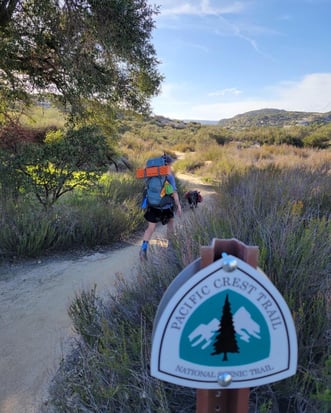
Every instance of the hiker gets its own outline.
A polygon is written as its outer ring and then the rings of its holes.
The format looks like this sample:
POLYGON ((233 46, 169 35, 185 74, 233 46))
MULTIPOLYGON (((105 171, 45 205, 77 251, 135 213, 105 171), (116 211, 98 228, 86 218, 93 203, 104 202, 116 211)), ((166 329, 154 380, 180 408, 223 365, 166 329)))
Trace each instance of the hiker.
MULTIPOLYGON (((170 238, 174 231, 174 225, 175 207, 179 216, 181 216, 182 212, 181 206, 178 194, 175 180, 174 176, 171 172, 166 179, 172 187, 173 191, 172 195, 173 201, 172 203, 163 207, 162 209, 150 206, 147 206, 147 209, 144 215, 144 217, 148 223, 148 226, 144 233, 143 240, 140 250, 140 259, 147 259, 147 253, 149 242, 156 228, 157 224, 161 221, 162 225, 167 225, 167 238, 170 238)), ((167 165, 171 166, 173 159, 169 155, 165 155, 165 160, 167 165)))

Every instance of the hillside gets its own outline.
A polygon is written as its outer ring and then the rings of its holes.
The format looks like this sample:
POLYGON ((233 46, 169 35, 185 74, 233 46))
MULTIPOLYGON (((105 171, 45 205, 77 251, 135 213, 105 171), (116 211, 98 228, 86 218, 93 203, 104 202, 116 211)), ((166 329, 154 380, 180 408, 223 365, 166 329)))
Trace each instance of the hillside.
POLYGON ((245 128, 267 126, 283 127, 286 126, 308 126, 312 124, 324 125, 331 122, 331 112, 324 113, 310 112, 289 111, 276 109, 262 109, 248 112, 234 116, 233 118, 220 120, 218 124, 223 127, 230 128, 245 128))

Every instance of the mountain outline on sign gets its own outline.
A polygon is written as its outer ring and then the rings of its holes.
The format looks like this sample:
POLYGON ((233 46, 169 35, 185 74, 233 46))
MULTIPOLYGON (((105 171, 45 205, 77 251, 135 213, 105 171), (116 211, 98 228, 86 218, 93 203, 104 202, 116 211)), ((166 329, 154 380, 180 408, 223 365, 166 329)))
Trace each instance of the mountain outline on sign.
MULTIPOLYGON (((261 339, 260 332, 260 325, 253 319, 251 315, 244 306, 241 306, 236 312, 233 316, 233 320, 235 331, 239 339, 247 343, 249 343, 252 337, 256 339, 261 339)), ((188 337, 192 347, 195 347, 201 345, 201 349, 204 350, 206 349, 213 343, 215 335, 219 328, 220 322, 218 319, 214 318, 207 324, 202 323, 198 326, 190 333, 188 337)))

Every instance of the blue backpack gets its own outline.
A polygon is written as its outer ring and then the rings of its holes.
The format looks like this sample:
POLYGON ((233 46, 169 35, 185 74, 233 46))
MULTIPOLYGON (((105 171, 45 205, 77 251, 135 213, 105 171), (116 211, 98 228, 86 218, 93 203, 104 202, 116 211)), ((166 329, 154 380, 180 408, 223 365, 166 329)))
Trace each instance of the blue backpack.
MULTIPOLYGON (((167 180, 167 175, 159 175, 146 178, 146 189, 145 193, 148 205, 155 208, 162 209, 166 209, 172 207, 174 203, 173 197, 168 195, 162 196, 161 193, 167 180)), ((149 159, 146 164, 146 168, 149 167, 162 166, 166 165, 166 161, 164 156, 149 159)))

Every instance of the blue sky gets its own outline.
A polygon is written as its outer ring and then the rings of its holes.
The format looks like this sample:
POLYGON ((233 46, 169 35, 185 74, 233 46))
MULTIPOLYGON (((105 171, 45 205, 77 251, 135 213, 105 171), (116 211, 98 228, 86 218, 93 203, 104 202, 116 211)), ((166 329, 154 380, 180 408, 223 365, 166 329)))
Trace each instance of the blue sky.
POLYGON ((219 120, 252 110, 270 108, 301 111, 322 112, 331 111, 331 0, 244 0, 240 1, 224 0, 148 0, 151 4, 160 6, 160 13, 155 19, 155 27, 152 40, 161 63, 159 69, 165 77, 160 95, 151 101, 153 113, 174 119, 219 120))

